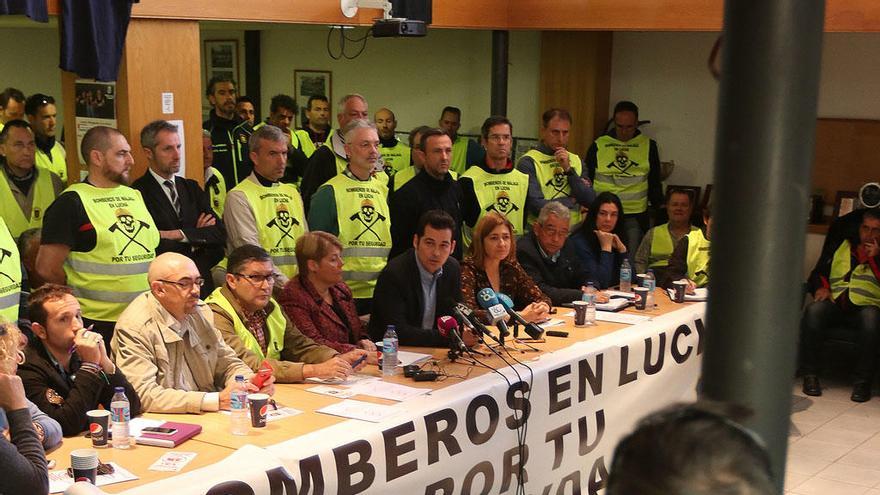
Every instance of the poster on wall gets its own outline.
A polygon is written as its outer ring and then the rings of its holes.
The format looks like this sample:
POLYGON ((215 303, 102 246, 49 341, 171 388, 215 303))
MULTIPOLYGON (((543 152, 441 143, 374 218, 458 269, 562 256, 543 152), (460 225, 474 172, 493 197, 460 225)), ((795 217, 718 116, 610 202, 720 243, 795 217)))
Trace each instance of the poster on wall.
POLYGON ((308 106, 308 101, 311 96, 325 96, 332 105, 333 100, 332 93, 332 75, 331 71, 312 70, 295 70, 294 77, 294 92, 297 104, 300 110, 298 118, 298 125, 300 128, 304 127, 308 120, 305 113, 308 106))
MULTIPOLYGON (((75 122, 77 150, 81 149, 82 138, 89 129, 99 126, 117 127, 116 110, 116 82, 99 82, 88 79, 78 79, 75 83, 75 122)), ((84 168, 85 161, 83 156, 78 152, 81 168, 84 168)), ((80 181, 85 177, 86 171, 81 169, 80 181)))
POLYGON ((206 81, 210 81, 214 77, 222 76, 230 78, 240 85, 238 49, 238 40, 206 40, 204 43, 205 47, 206 81))

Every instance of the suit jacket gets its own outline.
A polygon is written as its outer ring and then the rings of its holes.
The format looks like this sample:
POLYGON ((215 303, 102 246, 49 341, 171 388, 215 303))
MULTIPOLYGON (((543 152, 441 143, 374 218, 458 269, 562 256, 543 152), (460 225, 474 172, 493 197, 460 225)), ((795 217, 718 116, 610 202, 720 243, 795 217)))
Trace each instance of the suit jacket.
POLYGON ((76 380, 65 379, 53 362, 41 341, 33 339, 25 350, 26 358, 25 363, 19 366, 17 374, 21 377, 28 399, 49 416, 60 423, 64 436, 75 436, 88 428, 87 412, 102 406, 109 411, 115 386, 122 386, 130 403, 131 418, 141 414, 141 404, 138 395, 118 366, 114 375, 107 374, 107 382, 100 376, 84 371, 79 373, 80 362, 76 354, 72 355, 70 364, 71 372, 76 375, 76 380))
POLYGON ((175 176, 174 181, 181 209, 179 218, 165 192, 165 187, 148 171, 131 185, 141 192, 145 203, 152 216, 158 230, 181 230, 190 242, 162 239, 157 248, 157 255, 166 252, 175 252, 192 258, 206 282, 202 290, 204 298, 214 290, 209 270, 223 258, 226 241, 226 231, 221 219, 214 212, 210 205, 210 199, 196 181, 175 176), (213 226, 197 228, 196 224, 201 213, 209 214, 215 217, 216 222, 213 226))
MULTIPOLYGON (((431 328, 422 328, 423 305, 424 299, 419 270, 413 248, 390 260, 379 276, 374 293, 372 311, 369 328, 373 340, 381 340, 388 325, 395 325, 400 345, 441 347, 448 345, 449 340, 440 335, 435 323, 431 328)), ((461 274, 458 261, 450 257, 442 268, 443 272, 437 281, 437 296, 435 316, 452 315, 453 305, 461 300, 461 274)))
POLYGON ((545 294, 550 297, 554 306, 560 306, 582 298, 581 287, 587 284, 588 274, 576 256, 571 240, 566 240, 555 263, 541 255, 538 242, 533 231, 517 242, 517 259, 523 268, 545 294))

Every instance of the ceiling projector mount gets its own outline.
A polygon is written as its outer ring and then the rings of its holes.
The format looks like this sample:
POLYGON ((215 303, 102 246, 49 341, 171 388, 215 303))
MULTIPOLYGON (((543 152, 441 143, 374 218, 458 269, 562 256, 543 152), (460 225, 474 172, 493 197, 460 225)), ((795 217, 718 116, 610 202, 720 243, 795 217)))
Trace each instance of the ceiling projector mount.
POLYGON ((387 0, 340 0, 342 14, 351 19, 356 16, 359 8, 373 8, 380 9, 384 12, 382 18, 376 19, 371 29, 372 36, 375 38, 394 37, 425 37, 427 32, 427 27, 425 22, 420 20, 412 20, 404 18, 396 18, 391 15, 393 7, 392 3, 387 0))

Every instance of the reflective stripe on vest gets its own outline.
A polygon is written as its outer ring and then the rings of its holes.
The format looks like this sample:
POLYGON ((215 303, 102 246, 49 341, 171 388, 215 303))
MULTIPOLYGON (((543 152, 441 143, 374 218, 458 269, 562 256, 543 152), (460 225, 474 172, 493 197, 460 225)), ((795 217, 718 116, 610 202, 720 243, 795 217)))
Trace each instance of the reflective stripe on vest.
POLYGON ((463 136, 458 136, 453 144, 452 156, 450 166, 450 170, 453 171, 459 175, 462 175, 468 167, 467 160, 468 143, 470 139, 463 136))
MULTIPOLYGON (((667 223, 653 228, 651 249, 649 256, 649 267, 664 267, 668 266, 668 261, 674 249, 674 242, 669 229, 669 224, 667 223)), ((696 227, 690 226, 690 232, 698 230, 696 227)))
POLYGON ((298 273, 295 252, 296 241, 307 229, 302 199, 295 187, 290 184, 278 183, 272 187, 266 187, 247 179, 239 183, 233 190, 243 192, 254 214, 260 243, 269 253, 279 271, 290 279, 298 273))
POLYGON ((21 282, 22 276, 19 252, 16 243, 7 227, 4 218, 0 215, 0 318, 8 322, 14 322, 18 321, 20 300, 21 282))
POLYGON ((67 181, 67 176, 66 153, 63 147, 60 143, 56 141, 50 151, 48 155, 38 148, 36 149, 35 158, 36 166, 49 170, 59 176, 65 184, 67 181))
POLYGON ((596 140, 597 150, 597 166, 594 183, 594 188, 597 194, 606 191, 616 194, 621 200, 625 214, 634 214, 646 211, 648 196, 648 183, 647 178, 650 168, 649 158, 650 150, 650 139, 641 133, 625 143, 609 136, 602 136, 596 140))
POLYGON ((697 287, 703 287, 707 285, 709 281, 710 247, 711 245, 710 241, 706 239, 701 229, 696 229, 687 235, 688 241, 687 260, 687 275, 688 279, 694 282, 697 287))
MULTIPOLYGON (((532 149, 523 154, 533 160, 537 180, 542 191, 545 200, 557 200, 571 197, 571 189, 568 175, 557 162, 555 156, 544 154, 536 149, 532 149)), ((569 152, 569 161, 577 176, 582 174, 582 162, 578 156, 569 152)), ((581 223, 583 220, 579 206, 574 210, 570 210, 570 226, 573 227, 581 223)), ((527 224, 532 225, 537 219, 537 215, 529 212, 527 224)))
MULTIPOLYGON (((490 211, 495 211, 507 217, 514 227, 514 235, 519 236, 523 235, 523 222, 529 179, 527 175, 515 169, 502 174, 493 174, 485 171, 482 167, 474 166, 467 170, 461 177, 470 177, 473 181, 473 188, 480 207, 480 218, 490 211)), ((465 244, 469 245, 471 228, 464 228, 463 232, 466 236, 465 244)))
POLYGON ((394 147, 387 148, 380 146, 379 150, 385 162, 385 172, 389 175, 393 175, 402 170, 410 166, 411 153, 411 149, 399 139, 394 147))
POLYGON ((372 297, 378 275, 385 266, 391 245, 390 218, 386 196, 388 190, 377 176, 365 182, 355 180, 344 174, 340 174, 326 182, 323 187, 333 187, 337 211, 339 231, 339 240, 343 247, 342 254, 345 260, 345 268, 343 278, 349 286, 355 298, 363 299, 372 297))
POLYGON ((35 170, 36 178, 31 186, 33 190, 33 199, 30 214, 28 219, 13 195, 8 181, 10 180, 4 173, 0 171, 0 215, 6 220, 9 230, 14 238, 18 238, 22 232, 31 228, 41 228, 43 221, 43 217, 46 210, 56 197, 50 173, 43 168, 35 170))
POLYGON ((221 288, 217 287, 205 301, 206 303, 218 306, 230 316, 234 325, 234 331, 244 346, 262 360, 266 358, 276 360, 280 360, 287 323, 279 305, 270 297, 270 305, 275 309, 267 315, 266 326, 269 335, 265 335, 267 343, 267 353, 264 354, 256 337, 246 327, 238 314, 221 292, 221 288))
POLYGON ((212 208, 218 217, 222 218, 223 213, 225 208, 225 204, 227 196, 227 190, 224 177, 219 171, 212 167, 209 167, 213 174, 218 180, 216 184, 208 188, 208 193, 212 208))
POLYGON ((880 285, 868 263, 859 264, 853 269, 848 282, 846 278, 851 269, 852 249, 849 241, 844 240, 834 254, 829 278, 832 296, 836 300, 847 289, 849 289, 849 300, 857 306, 880 305, 880 285))
POLYGON ((88 217, 96 233, 96 247, 88 252, 71 251, 64 265, 67 281, 80 303, 83 316, 92 320, 115 321, 128 304, 139 295, 149 289, 147 278, 147 268, 155 256, 155 249, 159 242, 159 233, 143 201, 140 192, 123 185, 112 188, 98 188, 85 183, 78 183, 70 186, 67 190, 78 194, 88 217))

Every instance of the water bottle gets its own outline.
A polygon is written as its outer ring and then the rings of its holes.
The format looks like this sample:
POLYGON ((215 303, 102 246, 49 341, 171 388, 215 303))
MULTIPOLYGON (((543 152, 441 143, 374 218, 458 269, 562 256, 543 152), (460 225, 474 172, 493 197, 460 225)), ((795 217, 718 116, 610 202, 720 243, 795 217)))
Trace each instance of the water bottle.
POLYGON ((388 325, 385 333, 383 337, 383 344, 382 357, 383 361, 382 366, 382 374, 386 376, 392 376, 396 373, 396 369, 398 361, 398 337, 396 333, 394 325, 388 325))
POLYGON ((589 299, 586 310, 585 324, 588 326, 595 325, 596 323, 596 315, 595 294, 589 299))
POLYGON ((110 406, 112 426, 112 444, 113 448, 124 449, 130 448, 129 424, 131 419, 130 414, 130 403, 125 394, 123 387, 115 387, 115 392, 112 397, 110 406))
POLYGON ((235 384, 230 397, 231 421, 231 433, 234 435, 247 435, 250 427, 250 422, 247 409, 247 390, 244 375, 236 375, 235 380, 235 384))
POLYGON ((651 311, 654 307, 654 295, 656 287, 656 282, 654 274, 652 269, 648 269, 644 278, 643 287, 647 288, 648 290, 646 301, 646 309, 651 311))
POLYGON ((587 287, 585 291, 582 296, 582 301, 589 303, 591 302, 595 303, 596 291, 595 287, 593 282, 588 282, 587 287))
POLYGON ((620 268, 619 283, 619 290, 623 292, 631 292, 632 269, 627 258, 624 258, 620 268))

